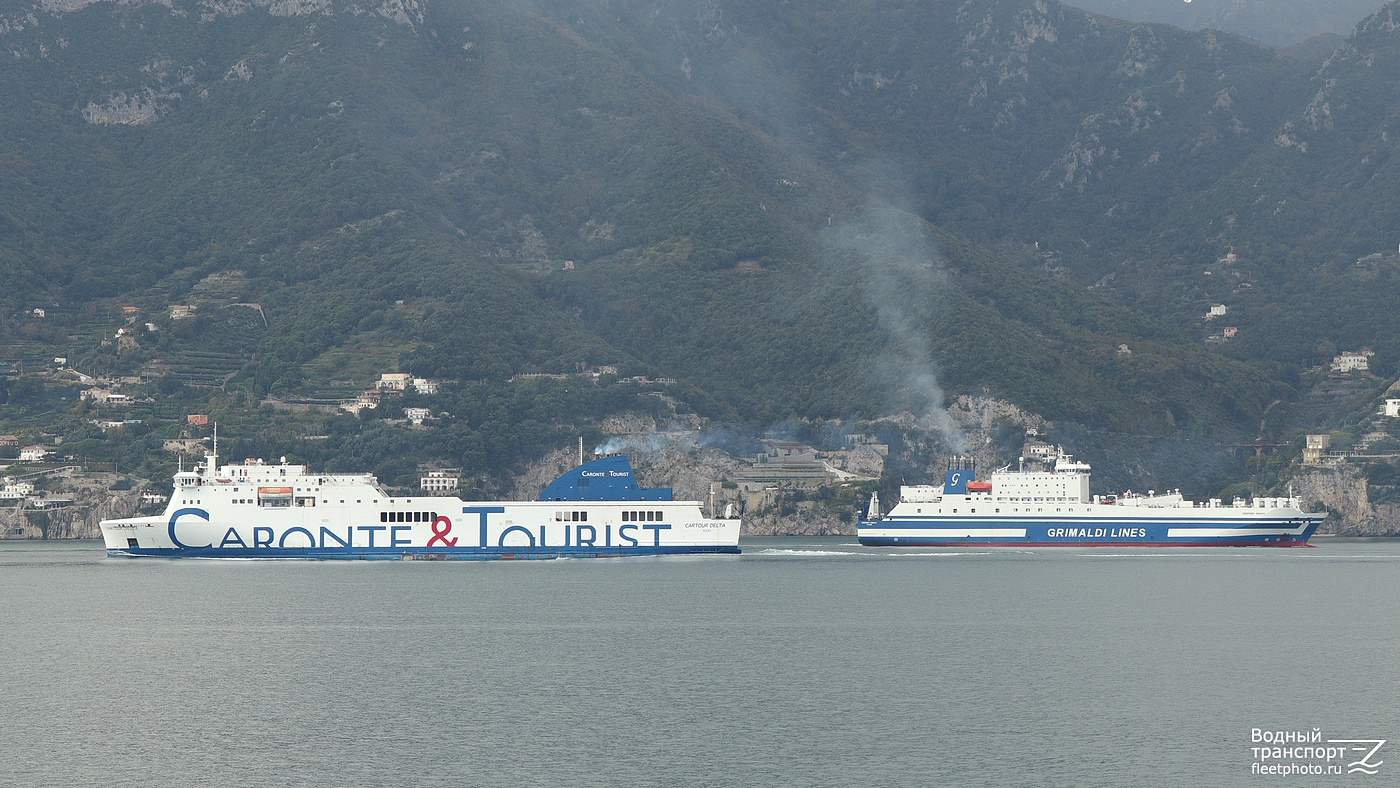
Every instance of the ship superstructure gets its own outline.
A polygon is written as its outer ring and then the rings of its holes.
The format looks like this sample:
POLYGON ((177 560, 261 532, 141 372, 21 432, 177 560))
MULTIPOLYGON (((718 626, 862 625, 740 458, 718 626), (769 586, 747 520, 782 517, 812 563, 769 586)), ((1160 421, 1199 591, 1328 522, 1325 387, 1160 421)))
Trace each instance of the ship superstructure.
POLYGON ((255 461, 217 466, 217 444, 198 468, 176 472, 170 503, 161 515, 104 520, 101 527, 109 555, 225 558, 412 559, 509 559, 739 552, 739 518, 705 516, 698 501, 673 501, 671 488, 641 488, 625 455, 600 457, 575 467, 547 486, 537 501, 470 502, 448 497, 390 495, 371 474, 322 474, 309 472, 304 465, 255 461))

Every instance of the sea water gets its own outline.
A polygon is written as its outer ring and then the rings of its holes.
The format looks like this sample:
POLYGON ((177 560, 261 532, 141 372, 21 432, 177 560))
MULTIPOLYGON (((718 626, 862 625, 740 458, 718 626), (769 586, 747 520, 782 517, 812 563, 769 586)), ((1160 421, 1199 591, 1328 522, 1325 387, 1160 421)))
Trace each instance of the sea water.
POLYGON ((1393 686, 1400 648, 1400 543, 1318 539, 1312 549, 869 549, 845 539, 745 539, 742 556, 466 563, 109 559, 98 542, 0 542, 0 784, 29 786, 694 785, 1202 786, 1400 783, 1400 709, 1393 686), (1365 754, 1299 758, 1301 743, 1274 741, 1281 732, 1330 746, 1331 740, 1387 741, 1366 763, 1382 762, 1374 776, 1346 769, 1365 754), (1259 770, 1286 765, 1332 769, 1319 776, 1277 776, 1259 770))

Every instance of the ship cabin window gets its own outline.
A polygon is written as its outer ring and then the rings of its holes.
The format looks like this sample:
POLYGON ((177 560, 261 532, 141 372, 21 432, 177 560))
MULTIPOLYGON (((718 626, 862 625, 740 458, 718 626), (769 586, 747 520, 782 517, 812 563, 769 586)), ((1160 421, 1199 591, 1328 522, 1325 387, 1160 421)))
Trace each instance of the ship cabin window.
POLYGON ((436 512, 426 512, 422 511, 406 512, 401 511, 395 512, 389 512, 381 511, 381 522, 434 522, 438 516, 436 512))
POLYGON ((587 522, 587 512, 571 511, 569 512, 555 511, 555 520, 561 522, 587 522))
POLYGON ((313 497, 298 497, 295 499, 297 507, 314 507, 316 504, 316 499, 313 497))
POLYGON ((624 522, 644 522, 659 521, 663 519, 661 511, 622 511, 622 518, 624 522))

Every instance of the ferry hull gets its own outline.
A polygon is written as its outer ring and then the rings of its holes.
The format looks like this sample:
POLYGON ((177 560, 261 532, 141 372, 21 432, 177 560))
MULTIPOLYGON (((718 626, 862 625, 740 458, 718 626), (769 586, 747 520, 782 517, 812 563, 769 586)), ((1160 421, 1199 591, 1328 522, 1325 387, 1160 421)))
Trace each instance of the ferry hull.
POLYGON ((562 474, 533 501, 471 502, 455 498, 388 495, 371 475, 326 475, 306 473, 304 466, 255 462, 216 466, 216 452, 210 452, 206 466, 176 473, 174 491, 164 514, 104 520, 101 529, 109 556, 224 559, 513 560, 739 553, 740 519, 705 517, 698 501, 674 501, 670 488, 647 488, 637 485, 629 460, 618 455, 601 457, 562 474))
POLYGON ((1272 519, 1252 519, 1247 521, 1182 519, 1046 520, 899 519, 895 518, 861 522, 858 531, 859 543, 866 546, 919 546, 952 545, 1039 547, 1050 546, 1097 547, 1164 547, 1247 546, 1290 547, 1305 546, 1321 523, 1321 516, 1272 519))
POLYGON ((493 507, 471 507, 471 527, 444 515, 432 523, 393 525, 321 525, 300 517, 293 509, 271 513, 252 524, 245 520, 222 520, 204 510, 180 510, 167 515, 104 521, 101 526, 109 557, 178 557, 224 559, 403 560, 514 560, 739 553, 739 520, 700 519, 636 524, 600 522, 597 526, 520 518, 519 509, 539 509, 539 504, 504 504, 493 507))

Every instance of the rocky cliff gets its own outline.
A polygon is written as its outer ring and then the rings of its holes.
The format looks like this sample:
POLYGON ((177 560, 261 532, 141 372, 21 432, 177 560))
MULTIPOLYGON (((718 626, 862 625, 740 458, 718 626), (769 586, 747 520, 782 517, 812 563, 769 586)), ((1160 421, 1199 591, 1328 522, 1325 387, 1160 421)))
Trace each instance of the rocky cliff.
POLYGON ((1387 503, 1376 504, 1371 502, 1367 487, 1367 481, 1358 468, 1346 464, 1332 467, 1309 469, 1295 476, 1293 481, 1295 493, 1308 509, 1324 508, 1330 513, 1319 532, 1345 536, 1400 536, 1400 506, 1387 503))

